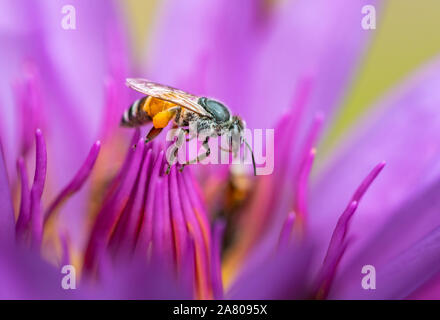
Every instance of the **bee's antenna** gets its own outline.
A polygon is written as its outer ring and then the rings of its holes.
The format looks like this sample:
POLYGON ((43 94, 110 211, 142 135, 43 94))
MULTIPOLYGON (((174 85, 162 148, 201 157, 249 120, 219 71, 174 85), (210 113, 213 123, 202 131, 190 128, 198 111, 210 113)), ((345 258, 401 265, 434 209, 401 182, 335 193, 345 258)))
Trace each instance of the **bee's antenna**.
POLYGON ((252 149, 246 140, 244 140, 244 141, 246 145, 250 151, 251 153, 252 160, 254 172, 255 177, 257 175, 256 172, 256 165, 253 151, 252 149))

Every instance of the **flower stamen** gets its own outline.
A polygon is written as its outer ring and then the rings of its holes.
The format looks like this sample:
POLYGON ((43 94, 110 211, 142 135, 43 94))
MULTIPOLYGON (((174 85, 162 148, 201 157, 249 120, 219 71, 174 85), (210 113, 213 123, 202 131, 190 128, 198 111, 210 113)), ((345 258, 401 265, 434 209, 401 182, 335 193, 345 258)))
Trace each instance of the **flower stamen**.
POLYGON ((338 221, 332 235, 329 246, 320 271, 317 278, 317 288, 315 291, 315 297, 319 299, 323 299, 327 297, 338 266, 348 245, 348 241, 345 239, 349 228, 349 224, 352 217, 358 206, 359 202, 372 183, 385 166, 385 162, 381 162, 373 168, 373 169, 362 182, 355 192, 348 206, 338 220, 338 221))
POLYGON ((61 191, 48 208, 45 213, 44 220, 45 226, 51 217, 62 204, 70 197, 79 190, 80 190, 83 185, 90 175, 99 154, 101 144, 99 140, 93 144, 93 145, 86 159, 81 167, 73 178, 67 186, 61 191))

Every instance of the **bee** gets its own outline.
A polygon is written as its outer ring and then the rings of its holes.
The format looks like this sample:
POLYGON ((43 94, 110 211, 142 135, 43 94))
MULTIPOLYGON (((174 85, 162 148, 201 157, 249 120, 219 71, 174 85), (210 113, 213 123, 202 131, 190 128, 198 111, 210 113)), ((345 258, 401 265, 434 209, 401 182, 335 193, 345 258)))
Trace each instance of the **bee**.
POLYGON ((126 79, 126 85, 134 90, 147 95, 137 100, 125 111, 121 120, 121 126, 126 127, 138 127, 152 122, 153 126, 145 138, 145 143, 148 143, 158 136, 165 127, 172 121, 175 127, 181 128, 186 134, 190 133, 188 128, 191 122, 196 122, 197 133, 204 132, 209 132, 202 144, 205 150, 203 154, 199 155, 195 160, 188 161, 182 166, 201 161, 210 155, 209 140, 210 137, 221 136, 226 134, 230 137, 231 145, 229 152, 237 152, 244 142, 251 153, 255 176, 256 174, 256 169, 254 156, 251 148, 244 138, 245 122, 237 115, 232 116, 230 110, 222 103, 216 100, 205 97, 199 97, 169 86, 163 85, 144 79, 126 79))

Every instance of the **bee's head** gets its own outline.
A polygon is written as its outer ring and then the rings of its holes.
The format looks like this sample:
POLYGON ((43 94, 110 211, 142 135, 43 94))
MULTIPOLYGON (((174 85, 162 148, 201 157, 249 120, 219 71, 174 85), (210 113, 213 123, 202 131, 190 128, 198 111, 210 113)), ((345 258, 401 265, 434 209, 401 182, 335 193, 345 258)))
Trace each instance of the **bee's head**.
POLYGON ((213 119, 218 123, 224 123, 230 120, 230 113, 228 109, 225 105, 220 102, 216 100, 207 98, 206 97, 202 97, 198 99, 198 104, 202 106, 208 113, 212 115, 213 119))

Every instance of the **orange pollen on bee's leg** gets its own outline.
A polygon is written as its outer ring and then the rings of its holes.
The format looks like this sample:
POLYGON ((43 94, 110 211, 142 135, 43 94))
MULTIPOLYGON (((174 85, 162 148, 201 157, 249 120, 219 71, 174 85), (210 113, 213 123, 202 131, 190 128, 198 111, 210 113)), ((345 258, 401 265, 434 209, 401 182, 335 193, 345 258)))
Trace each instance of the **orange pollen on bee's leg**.
POLYGON ((156 128, 165 128, 174 116, 175 116, 176 112, 174 109, 172 110, 165 110, 158 113, 153 117, 153 126, 156 128))
POLYGON ((141 107, 143 111, 144 111, 152 118, 161 112, 171 108, 176 104, 173 104, 173 103, 149 96, 145 101, 142 107, 141 107))

